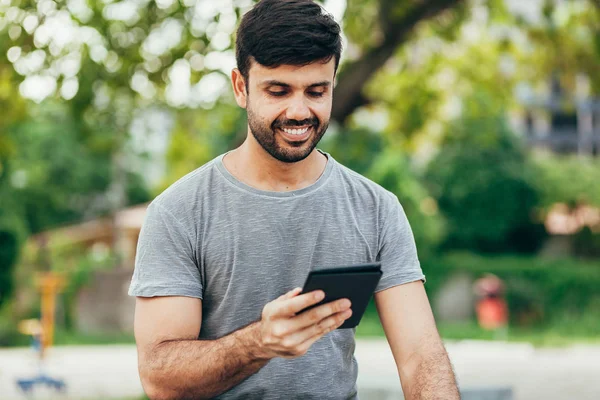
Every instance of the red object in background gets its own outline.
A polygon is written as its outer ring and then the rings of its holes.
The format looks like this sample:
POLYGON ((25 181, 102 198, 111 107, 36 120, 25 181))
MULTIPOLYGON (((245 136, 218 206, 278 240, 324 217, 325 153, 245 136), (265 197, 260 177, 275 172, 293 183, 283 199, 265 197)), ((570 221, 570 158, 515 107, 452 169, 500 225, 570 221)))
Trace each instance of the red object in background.
POLYGON ((506 326, 508 321, 508 312, 506 303, 503 299, 496 297, 488 297, 480 300, 476 306, 476 311, 479 324, 483 329, 494 330, 506 326))
POLYGON ((479 324, 483 329, 494 330, 507 326, 508 320, 508 307, 502 295, 504 291, 504 285, 501 279, 492 274, 487 274, 475 282, 474 290, 478 298, 476 306, 476 313, 479 324))

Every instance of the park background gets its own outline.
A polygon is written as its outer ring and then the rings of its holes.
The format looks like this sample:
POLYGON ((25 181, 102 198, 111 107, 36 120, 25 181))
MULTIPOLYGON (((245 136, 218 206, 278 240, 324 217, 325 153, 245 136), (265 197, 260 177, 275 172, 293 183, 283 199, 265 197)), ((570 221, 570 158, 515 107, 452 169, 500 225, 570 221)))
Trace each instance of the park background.
MULTIPOLYGON (((527 343, 537 346, 599 345, 600 337, 600 2, 596 0, 422 0, 329 0, 321 3, 343 26, 344 48, 335 90, 331 126, 319 146, 342 163, 396 193, 412 225, 439 331, 446 341, 469 340, 527 343), (490 272, 503 280, 509 313, 508 329, 499 331, 484 330, 476 323, 474 281, 490 272)), ((32 339, 19 330, 20 321, 40 317, 40 274, 51 271, 65 280, 56 301, 54 345, 132 344, 133 300, 125 294, 133 268, 135 245, 148 202, 179 178, 222 153, 241 144, 246 134, 245 113, 234 102, 228 76, 234 66, 234 32, 241 15, 254 4, 252 0, 139 0, 109 1, 0 0, 0 347, 27 346, 32 339)), ((380 338, 384 335, 372 304, 357 331, 357 338, 380 338)))

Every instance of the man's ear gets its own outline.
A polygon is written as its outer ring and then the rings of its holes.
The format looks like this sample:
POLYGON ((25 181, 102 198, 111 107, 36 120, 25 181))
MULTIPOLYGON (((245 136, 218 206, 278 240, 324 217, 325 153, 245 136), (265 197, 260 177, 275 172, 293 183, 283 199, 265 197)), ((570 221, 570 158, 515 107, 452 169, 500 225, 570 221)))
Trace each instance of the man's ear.
POLYGON ((246 82, 238 68, 233 69, 231 74, 231 78, 233 89, 237 104, 242 108, 246 108, 247 103, 247 99, 246 82))

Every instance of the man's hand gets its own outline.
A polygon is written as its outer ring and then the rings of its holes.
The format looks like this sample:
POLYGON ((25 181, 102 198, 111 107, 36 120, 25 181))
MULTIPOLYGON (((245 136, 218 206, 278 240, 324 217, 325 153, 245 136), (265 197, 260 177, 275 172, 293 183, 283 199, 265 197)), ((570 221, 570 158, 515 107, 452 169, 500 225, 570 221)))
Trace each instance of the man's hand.
POLYGON ((320 302, 325 296, 321 290, 299 295, 301 288, 296 288, 264 306, 261 321, 257 324, 259 356, 270 359, 274 357, 293 358, 304 355, 311 346, 315 342, 323 336, 341 326, 352 314, 350 300, 342 299, 324 304, 299 314, 298 313, 304 309, 320 302))

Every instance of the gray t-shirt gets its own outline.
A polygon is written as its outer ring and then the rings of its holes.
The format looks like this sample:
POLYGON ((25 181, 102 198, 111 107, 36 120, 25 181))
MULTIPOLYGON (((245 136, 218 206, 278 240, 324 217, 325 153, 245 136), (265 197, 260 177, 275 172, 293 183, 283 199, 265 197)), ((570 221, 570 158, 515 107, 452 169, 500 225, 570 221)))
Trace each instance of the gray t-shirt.
MULTIPOLYGON (((150 205, 139 239, 134 273, 129 294, 142 297, 165 296, 188 296, 202 299, 202 321, 199 339, 217 339, 260 319, 264 305, 295 287, 301 287, 311 269, 381 261, 383 274, 376 291, 424 278, 418 259, 412 232, 404 212, 395 195, 373 182, 338 163, 329 154, 322 152, 329 158, 325 170, 315 183, 303 189, 286 192, 275 192, 256 189, 239 181, 224 167, 222 155, 182 178, 157 197, 150 205)), ((257 373, 217 398, 223 399, 356 399, 357 362, 354 356, 354 329, 337 329, 314 343, 305 356, 293 359, 274 358, 257 373)))

